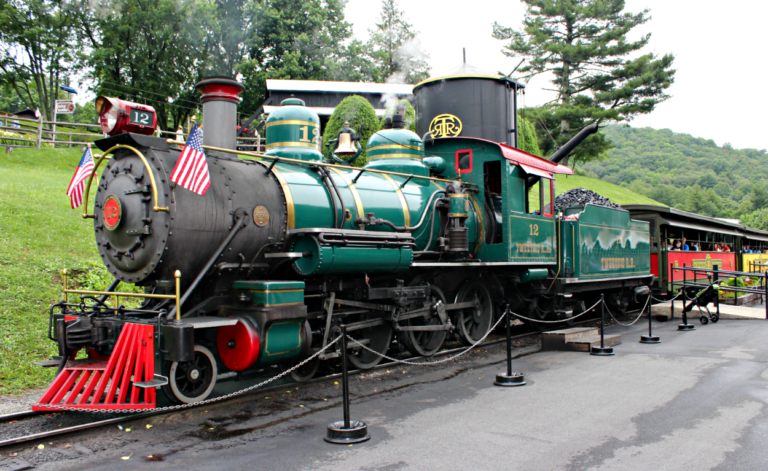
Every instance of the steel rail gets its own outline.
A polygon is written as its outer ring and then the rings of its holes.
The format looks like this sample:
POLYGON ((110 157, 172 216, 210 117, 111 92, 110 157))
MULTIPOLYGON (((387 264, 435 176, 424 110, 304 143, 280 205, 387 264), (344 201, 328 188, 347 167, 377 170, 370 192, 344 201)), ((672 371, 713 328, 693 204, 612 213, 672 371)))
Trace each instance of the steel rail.
MULTIPOLYGON (((118 417, 90 423, 13 438, 0 441, 0 448, 16 444, 29 442, 58 435, 62 435, 104 426, 174 412, 172 411, 158 411, 118 417)), ((399 366, 398 362, 386 362, 367 369, 358 369, 349 371, 347 375, 356 375, 389 367, 399 366)), ((447 355, 466 349, 465 345, 441 351, 431 356, 418 356, 410 357, 409 360, 418 360, 447 355)), ((14 420, 9 416, 17 416, 21 418, 49 413, 44 411, 26 411, 0 416, 0 422, 4 420, 14 420)), ((328 375, 317 377, 303 383, 294 384, 314 384, 342 377, 342 373, 334 373, 328 375)), ((501 339, 491 340, 478 344, 477 348, 496 345, 507 341, 505 337, 501 339)), ((526 332, 509 338, 513 340, 542 334, 542 332, 526 332)), ((262 393, 284 388, 285 384, 268 387, 254 391, 254 393, 262 393)), ((568 328, 572 326, 590 322, 594 322, 595 318, 578 322, 575 322, 564 328, 568 328)))

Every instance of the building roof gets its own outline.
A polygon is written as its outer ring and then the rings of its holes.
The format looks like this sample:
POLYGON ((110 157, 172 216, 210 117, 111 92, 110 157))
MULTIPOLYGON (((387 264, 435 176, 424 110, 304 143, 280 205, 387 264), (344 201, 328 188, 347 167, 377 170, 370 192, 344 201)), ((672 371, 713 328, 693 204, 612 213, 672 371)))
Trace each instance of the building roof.
POLYGON ((341 93, 390 94, 405 96, 412 95, 413 89, 413 85, 407 84, 398 84, 351 82, 325 81, 294 80, 266 79, 267 91, 283 91, 341 93))
POLYGON ((657 205, 632 204, 630 205, 622 205, 622 208, 632 212, 658 213, 663 219, 664 223, 674 226, 712 232, 716 231, 726 234, 746 237, 748 239, 768 241, 768 232, 743 225, 728 219, 711 217, 681 210, 675 208, 657 205))

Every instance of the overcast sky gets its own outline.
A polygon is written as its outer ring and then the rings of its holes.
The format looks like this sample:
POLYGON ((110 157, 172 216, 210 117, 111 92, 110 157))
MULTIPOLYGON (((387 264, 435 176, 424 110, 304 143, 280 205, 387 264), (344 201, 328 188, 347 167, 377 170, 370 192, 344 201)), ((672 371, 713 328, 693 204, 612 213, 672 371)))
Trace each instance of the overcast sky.
MULTIPOLYGON (((674 66, 677 70, 674 83, 668 93, 673 96, 650 114, 636 118, 631 125, 639 127, 668 128, 676 132, 712 139, 719 145, 729 142, 736 148, 766 149, 766 109, 768 104, 764 83, 767 70, 765 50, 766 38, 764 22, 768 16, 768 2, 763 0, 697 1, 673 0, 626 0, 626 10, 634 13, 645 8, 651 9, 652 21, 635 29, 653 33, 646 50, 657 54, 672 53, 676 56, 674 66)), ((398 0, 399 5, 420 35, 423 50, 429 54, 433 77, 462 63, 462 47, 467 48, 467 63, 491 71, 511 71, 520 60, 502 55, 503 42, 491 37, 493 20, 505 26, 520 27, 525 11, 523 3, 517 0, 398 0)), ((378 16, 380 4, 377 0, 348 0, 346 11, 347 20, 353 23, 356 38, 366 39, 378 16)), ((528 106, 541 104, 552 99, 546 78, 536 78, 528 84, 525 101, 528 106)))

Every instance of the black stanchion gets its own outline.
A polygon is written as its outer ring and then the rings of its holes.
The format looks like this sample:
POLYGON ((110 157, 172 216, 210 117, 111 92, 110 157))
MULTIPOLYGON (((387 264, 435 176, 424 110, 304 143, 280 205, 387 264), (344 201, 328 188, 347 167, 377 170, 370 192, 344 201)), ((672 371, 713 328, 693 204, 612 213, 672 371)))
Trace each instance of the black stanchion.
POLYGON ((686 266, 687 265, 683 264, 683 282, 682 295, 683 299, 682 303, 683 309, 683 324, 678 324, 678 331, 691 331, 695 330, 695 326, 688 323, 688 318, 686 310, 686 300, 687 296, 686 289, 686 266))
POLYGON ((496 375, 495 385, 505 387, 512 387, 525 385, 524 375, 521 373, 512 372, 511 326, 510 311, 509 306, 507 303, 504 315, 507 317, 506 322, 507 359, 507 369, 506 374, 502 373, 496 375))
POLYGON ((339 422, 335 422, 328 425, 327 430, 327 436, 323 439, 327 442, 337 444, 352 444, 366 441, 371 438, 367 430, 367 425, 361 421, 350 421, 349 393, 348 370, 347 353, 347 335, 346 326, 342 326, 342 380, 343 402, 343 412, 344 420, 339 422))
POLYGON ((646 302, 649 307, 648 320, 649 318, 648 327, 648 335, 641 335, 640 343, 648 343, 653 344, 660 343, 660 337, 652 335, 652 308, 650 298, 651 294, 649 294, 649 300, 646 302))
POLYGON ((615 354, 612 347, 605 347, 604 342, 604 311, 605 309, 604 296, 605 295, 601 294, 601 322, 600 329, 601 343, 600 347, 592 347, 590 354, 598 356, 610 356, 615 354))

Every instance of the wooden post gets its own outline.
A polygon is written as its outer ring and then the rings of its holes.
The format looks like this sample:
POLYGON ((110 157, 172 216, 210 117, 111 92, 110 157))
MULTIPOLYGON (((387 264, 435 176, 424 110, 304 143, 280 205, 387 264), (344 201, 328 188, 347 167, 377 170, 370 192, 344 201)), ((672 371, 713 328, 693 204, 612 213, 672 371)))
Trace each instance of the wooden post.
POLYGON ((38 122, 37 143, 37 149, 39 150, 41 149, 42 133, 42 116, 41 114, 38 118, 38 122))

